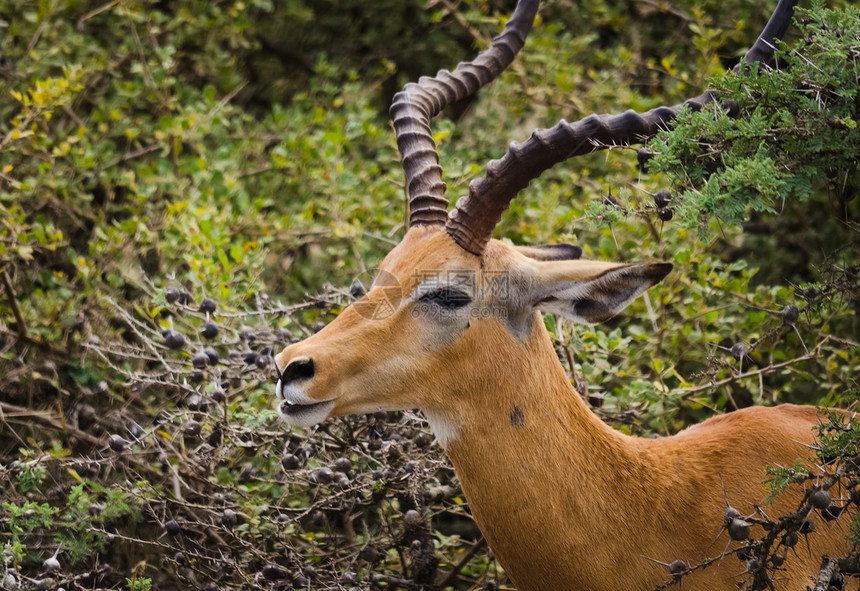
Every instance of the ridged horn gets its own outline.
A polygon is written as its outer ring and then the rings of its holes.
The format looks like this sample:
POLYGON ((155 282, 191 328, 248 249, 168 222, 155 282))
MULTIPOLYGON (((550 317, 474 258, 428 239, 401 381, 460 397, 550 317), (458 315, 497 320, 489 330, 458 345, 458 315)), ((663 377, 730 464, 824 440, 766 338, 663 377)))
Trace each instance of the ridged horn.
POLYGON ((405 174, 410 207, 410 224, 443 225, 447 221, 449 202, 444 196, 446 186, 442 179, 442 171, 436 146, 431 134, 430 120, 450 104, 468 97, 493 80, 507 68, 522 47, 535 19, 539 0, 520 0, 502 33, 493 40, 491 47, 479 54, 473 61, 459 63, 453 73, 443 69, 434 77, 423 77, 416 83, 410 83, 394 96, 390 112, 405 174))
POLYGON ((485 175, 470 182, 468 195, 458 201, 446 224, 447 231, 462 248, 476 255, 482 254, 505 210, 513 199, 534 179, 553 166, 570 158, 603 149, 608 146, 641 143, 654 136, 685 107, 700 110, 713 99, 713 92, 709 91, 700 96, 670 107, 661 106, 641 114, 631 110, 617 115, 591 115, 575 123, 562 120, 552 128, 535 130, 529 139, 520 144, 513 141, 503 158, 488 162, 485 175))
MULTIPOLYGON (((520 191, 547 169, 572 157, 585 154, 611 146, 646 142, 667 126, 683 107, 699 110, 716 97, 715 91, 707 91, 701 95, 674 106, 661 106, 641 114, 631 111, 616 115, 592 115, 572 124, 562 120, 552 128, 535 130, 529 139, 521 144, 512 142, 507 153, 500 159, 489 162, 484 176, 470 182, 468 195, 459 199, 446 224, 446 230, 462 248, 478 256, 483 253, 503 212, 520 191)), ((743 59, 747 63, 764 62, 773 57, 774 40, 783 36, 791 21, 796 0, 780 0, 766 27, 743 59)))

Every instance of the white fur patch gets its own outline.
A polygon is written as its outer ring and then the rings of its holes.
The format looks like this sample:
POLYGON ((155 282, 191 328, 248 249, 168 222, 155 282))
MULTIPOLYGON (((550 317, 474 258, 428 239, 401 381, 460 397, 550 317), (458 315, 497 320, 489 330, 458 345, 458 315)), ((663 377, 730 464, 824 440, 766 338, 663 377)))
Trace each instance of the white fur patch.
POLYGON ((442 447, 446 448, 452 443, 458 439, 460 432, 459 426, 447 414, 442 411, 432 411, 424 410, 424 414, 437 440, 442 447))
POLYGON ((297 386, 290 384, 284 385, 279 379, 275 391, 277 400, 275 406, 282 420, 298 427, 309 428, 327 419, 334 406, 334 400, 322 401, 308 397, 297 386))

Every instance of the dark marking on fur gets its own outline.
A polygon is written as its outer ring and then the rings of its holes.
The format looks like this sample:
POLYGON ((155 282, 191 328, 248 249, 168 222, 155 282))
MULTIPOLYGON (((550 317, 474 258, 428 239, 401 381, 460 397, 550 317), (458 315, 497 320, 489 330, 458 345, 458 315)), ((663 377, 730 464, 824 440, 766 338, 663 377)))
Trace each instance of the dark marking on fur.
POLYGON ((523 427, 525 423, 525 419, 523 411, 518 406, 514 406, 514 409, 510 416, 511 426, 519 428, 523 427))

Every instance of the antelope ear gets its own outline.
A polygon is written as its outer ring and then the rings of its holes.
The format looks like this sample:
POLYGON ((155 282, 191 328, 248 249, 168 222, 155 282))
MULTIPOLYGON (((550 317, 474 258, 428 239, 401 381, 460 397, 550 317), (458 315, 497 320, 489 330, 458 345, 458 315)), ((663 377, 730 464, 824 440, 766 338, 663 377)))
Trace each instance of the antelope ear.
POLYGON ((544 312, 557 314, 581 323, 592 324, 603 322, 616 315, 647 289, 661 281, 672 270, 672 263, 658 263, 623 265, 593 261, 565 261, 539 264, 538 273, 533 284, 532 298, 533 306, 544 312))

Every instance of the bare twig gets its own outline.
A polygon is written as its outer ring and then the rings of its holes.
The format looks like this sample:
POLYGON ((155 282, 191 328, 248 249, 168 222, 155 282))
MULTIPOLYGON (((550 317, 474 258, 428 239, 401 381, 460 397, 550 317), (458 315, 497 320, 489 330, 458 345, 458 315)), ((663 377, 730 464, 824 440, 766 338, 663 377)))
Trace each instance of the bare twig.
POLYGON ((678 390, 685 398, 698 392, 712 390, 739 380, 766 374, 781 368, 793 365, 801 362, 818 358, 821 355, 816 351, 784 362, 773 364, 758 370, 733 375, 725 379, 698 386, 686 388, 682 388, 678 390))
POLYGON ((4 402, 0 402, 0 414, 11 413, 17 415, 26 415, 32 421, 61 431, 77 439, 91 444, 96 446, 100 446, 104 444, 102 440, 90 434, 73 427, 55 418, 47 411, 37 411, 23 407, 4 402))

